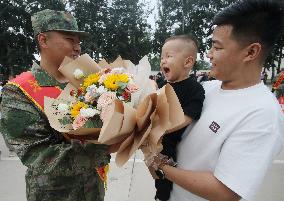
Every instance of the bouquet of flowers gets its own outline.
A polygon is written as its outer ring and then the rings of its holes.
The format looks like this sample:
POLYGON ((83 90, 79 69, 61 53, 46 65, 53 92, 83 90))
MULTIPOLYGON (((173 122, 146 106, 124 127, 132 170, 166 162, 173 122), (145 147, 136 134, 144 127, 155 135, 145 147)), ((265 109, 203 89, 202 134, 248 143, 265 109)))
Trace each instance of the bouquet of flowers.
POLYGON ((112 63, 108 64, 104 59, 98 64, 86 54, 85 54, 74 60, 66 58, 58 70, 68 79, 69 83, 56 100, 45 96, 45 112, 49 120, 51 126, 58 131, 69 135, 66 136, 80 138, 84 137, 93 140, 97 140, 101 131, 111 129, 113 134, 117 136, 119 134, 124 135, 136 125, 133 125, 134 111, 133 107, 135 103, 138 104, 139 100, 145 96, 155 91, 154 88, 149 87, 149 83, 145 82, 147 74, 144 69, 151 69, 147 59, 143 59, 141 65, 134 65, 130 62, 119 58, 112 63), (142 80, 137 79, 132 73, 138 73, 142 80), (136 69, 139 67, 145 72, 136 69), (126 122, 127 118, 132 123, 126 122), (111 119, 113 120, 110 122, 106 120, 111 119), (137 81, 140 86, 138 89, 137 81), (124 126, 122 125, 131 125, 132 126, 124 126))
MULTIPOLYGON (((82 85, 76 90, 71 91, 70 95, 74 97, 76 101, 70 105, 63 104, 63 109, 64 108, 69 108, 70 112, 69 120, 71 120, 73 129, 75 130, 82 127, 89 128, 102 128, 103 123, 106 119, 107 114, 112 103, 116 99, 125 102, 131 102, 131 94, 137 92, 139 88, 136 85, 133 80, 133 76, 128 73, 123 73, 123 68, 106 68, 96 73, 93 73, 87 76, 85 75, 83 71, 79 69, 75 69, 74 74, 75 79, 83 79, 82 85)), ((67 121, 62 121, 62 123, 70 123, 67 121)), ((64 118, 68 118, 66 115, 64 118)), ((60 104, 59 107, 62 107, 60 104)))
POLYGON ((163 87, 158 93, 149 78, 151 70, 147 57, 142 58, 138 65, 134 65, 129 61, 119 58, 109 65, 104 59, 98 64, 85 54, 74 60, 65 60, 59 70, 70 82, 56 99, 45 97, 44 104, 44 111, 48 118, 50 125, 56 130, 72 138, 87 140, 88 142, 105 144, 109 145, 118 144, 119 148, 116 155, 116 165, 121 166, 127 162, 137 149, 141 148, 146 158, 154 155, 161 151, 161 140, 166 131, 175 127, 182 123, 184 119, 184 115, 176 95, 172 87, 168 84, 163 87))

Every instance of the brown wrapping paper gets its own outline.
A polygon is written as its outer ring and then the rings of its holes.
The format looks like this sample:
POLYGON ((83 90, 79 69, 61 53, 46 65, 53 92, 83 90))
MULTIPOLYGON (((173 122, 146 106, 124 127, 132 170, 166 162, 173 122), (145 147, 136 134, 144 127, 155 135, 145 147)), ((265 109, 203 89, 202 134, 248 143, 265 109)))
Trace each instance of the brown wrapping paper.
POLYGON ((150 96, 146 97, 144 101, 138 107, 136 116, 137 120, 137 127, 129 137, 123 142, 122 143, 116 155, 116 160, 115 160, 117 165, 120 166, 124 165, 138 148, 139 148, 149 135, 151 128, 151 120, 154 116, 154 112, 156 101, 157 95, 155 94, 151 94, 150 96))
MULTIPOLYGON (((79 87, 83 79, 75 80, 73 73, 75 69, 80 68, 86 76, 99 71, 101 67, 127 67, 131 68, 133 64, 129 61, 119 58, 109 65, 104 59, 98 64, 85 54, 74 60, 66 58, 59 70, 70 82, 57 99, 45 97, 45 105, 44 110, 49 120, 51 126, 57 131, 78 136, 86 135, 90 135, 92 140, 88 139, 89 142, 107 144, 107 145, 120 144, 116 157, 116 164, 120 166, 124 165, 134 153, 137 149, 141 148, 146 158, 156 154, 162 150, 161 140, 166 131, 175 127, 184 122, 184 115, 177 97, 172 87, 168 84, 163 87, 159 93, 152 93, 148 95, 144 95, 143 101, 140 100, 135 108, 129 104, 116 99, 109 108, 110 109, 102 128, 82 128, 75 130, 72 129, 72 125, 61 125, 59 121, 65 114, 56 110, 58 104, 72 102, 76 100, 70 95, 70 91, 79 87)), ((147 63, 144 57, 142 63, 147 63)))
POLYGON ((74 131, 71 124, 63 125, 60 123, 59 119, 61 119, 68 114, 66 113, 68 112, 58 112, 57 109, 57 105, 60 103, 67 103, 75 101, 74 97, 70 96, 70 91, 76 89, 73 85, 69 83, 62 92, 57 99, 50 98, 48 97, 44 97, 44 109, 45 113, 48 118, 51 127, 58 131, 62 133, 66 133, 74 135, 93 135, 95 140, 96 139, 98 138, 100 132, 100 128, 82 128, 75 130, 74 131))
POLYGON ((136 120, 135 113, 136 115, 136 110, 130 106, 128 104, 118 100, 117 100, 112 104, 113 108, 109 116, 109 120, 104 123, 98 140, 101 143, 110 145, 111 144, 115 144, 120 142, 126 138, 134 129, 136 124, 136 120))
POLYGON ((176 95, 172 87, 168 84, 162 88, 159 95, 155 94, 152 94, 146 97, 142 103, 138 106, 136 116, 137 120, 137 124, 136 129, 132 133, 121 145, 116 155, 116 164, 120 166, 124 165, 134 153, 137 149, 141 148, 141 149, 144 154, 145 158, 150 157, 157 154, 162 150, 162 146, 161 141, 163 136, 167 130, 174 128, 184 122, 184 114, 180 104, 176 95), (174 114, 176 115, 169 115, 174 114))
MULTIPOLYGON (((71 61, 67 59, 67 63, 68 64, 64 63, 66 65, 61 65, 59 69, 58 70, 67 78, 69 82, 77 88, 79 88, 81 83, 82 83, 84 78, 78 79, 75 78, 73 74, 75 70, 79 68, 83 71, 84 75, 87 75, 98 72, 100 69, 99 65, 87 54, 85 54, 83 55, 72 61, 71 61)), ((63 62, 66 62, 66 58, 65 61, 63 62)))

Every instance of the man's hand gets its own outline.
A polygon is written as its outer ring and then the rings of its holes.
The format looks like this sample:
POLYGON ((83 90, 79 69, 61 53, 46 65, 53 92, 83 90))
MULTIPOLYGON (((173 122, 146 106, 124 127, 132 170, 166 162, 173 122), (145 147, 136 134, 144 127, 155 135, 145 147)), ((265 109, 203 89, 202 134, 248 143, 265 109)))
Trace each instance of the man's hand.
POLYGON ((151 167, 155 169, 156 170, 160 168, 165 165, 169 165, 174 167, 178 164, 175 162, 174 162, 172 158, 167 158, 169 157, 160 153, 157 153, 159 154, 153 156, 146 159, 145 158, 145 163, 147 167, 151 167))

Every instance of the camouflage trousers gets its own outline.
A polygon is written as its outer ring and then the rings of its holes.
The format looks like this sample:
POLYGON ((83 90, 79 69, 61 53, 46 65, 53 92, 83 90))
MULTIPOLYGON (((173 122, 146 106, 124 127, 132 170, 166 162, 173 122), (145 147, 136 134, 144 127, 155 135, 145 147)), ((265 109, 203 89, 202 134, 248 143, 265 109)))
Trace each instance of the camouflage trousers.
POLYGON ((105 193, 104 184, 96 172, 92 173, 85 174, 73 176, 62 176, 40 175, 33 175, 27 171, 26 176, 26 189, 27 201, 103 201, 105 193))

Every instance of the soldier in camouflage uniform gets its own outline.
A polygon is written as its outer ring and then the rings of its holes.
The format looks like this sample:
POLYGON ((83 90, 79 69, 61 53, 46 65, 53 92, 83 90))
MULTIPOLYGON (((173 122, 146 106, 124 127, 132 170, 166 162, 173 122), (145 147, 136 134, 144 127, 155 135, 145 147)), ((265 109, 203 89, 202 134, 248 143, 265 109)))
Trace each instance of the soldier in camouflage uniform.
POLYGON ((34 96, 38 96, 46 88, 62 89, 66 84, 63 84, 64 78, 57 69, 65 56, 76 58, 80 53, 80 39, 87 36, 86 32, 78 31, 77 23, 74 17, 68 13, 60 11, 44 10, 35 14, 32 18, 32 23, 36 39, 39 47, 41 58, 40 65, 34 63, 28 75, 35 79, 25 80, 23 75, 21 75, 5 85, 2 91, 2 117, 0 127, 5 140, 15 148, 18 156, 24 165, 28 167, 26 174, 26 192, 28 201, 100 201, 104 200, 104 183, 98 174, 96 168, 104 166, 108 164, 110 159, 106 145, 100 145, 84 143, 73 140, 66 140, 62 134, 51 128, 42 108, 36 98, 25 90, 24 84, 34 91, 34 96))

